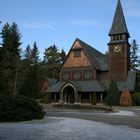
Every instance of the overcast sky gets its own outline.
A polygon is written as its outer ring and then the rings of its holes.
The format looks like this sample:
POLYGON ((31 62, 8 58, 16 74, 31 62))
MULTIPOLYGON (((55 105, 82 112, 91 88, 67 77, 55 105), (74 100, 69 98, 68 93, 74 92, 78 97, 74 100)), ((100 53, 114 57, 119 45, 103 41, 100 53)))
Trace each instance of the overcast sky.
MULTIPOLYGON (((21 41, 24 43, 22 45, 23 51, 28 44, 32 45, 34 41, 36 41, 40 51, 41 58, 45 49, 46 48, 54 44, 61 50, 63 48, 67 52, 68 52, 74 41, 77 37, 98 50, 105 53, 108 48, 107 44, 109 41, 108 33, 111 27, 112 22, 117 2, 117 0, 0 0, 0 20, 1 22, 0 27, 1 29, 5 23, 8 22, 10 23, 15 22, 19 25, 20 32, 22 35, 21 41)), ((130 42, 135 38, 140 45, 140 0, 121 0, 122 5, 127 25, 130 35, 131 35, 130 42)))

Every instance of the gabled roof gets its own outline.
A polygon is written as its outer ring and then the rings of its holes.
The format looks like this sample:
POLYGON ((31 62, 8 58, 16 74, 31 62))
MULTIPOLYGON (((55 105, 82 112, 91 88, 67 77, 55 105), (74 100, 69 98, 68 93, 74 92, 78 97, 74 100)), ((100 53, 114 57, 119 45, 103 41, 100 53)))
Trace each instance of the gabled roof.
POLYGON ((59 80, 57 79, 47 77, 46 79, 48 82, 48 86, 50 87, 56 84, 59 80))
POLYGON ((111 29, 110 28, 109 36, 116 34, 124 34, 122 33, 128 34, 129 37, 129 32, 128 32, 125 20, 123 11, 122 6, 120 0, 118 0, 118 1, 114 17, 111 29))
POLYGON ((88 57, 94 66, 95 66, 96 70, 104 71, 108 71, 109 67, 108 69, 109 65, 108 67, 108 57, 97 50, 89 45, 78 38, 77 37, 73 44, 68 54, 67 55, 67 56, 64 61, 61 67, 62 68, 67 59, 68 58, 71 51, 75 43, 76 42, 78 41, 81 46, 88 57))
POLYGON ((103 54, 94 48, 84 42, 77 38, 76 40, 78 40, 80 44, 83 48, 85 52, 93 64, 95 64, 97 70, 104 71, 108 71, 108 60, 107 56, 103 54))

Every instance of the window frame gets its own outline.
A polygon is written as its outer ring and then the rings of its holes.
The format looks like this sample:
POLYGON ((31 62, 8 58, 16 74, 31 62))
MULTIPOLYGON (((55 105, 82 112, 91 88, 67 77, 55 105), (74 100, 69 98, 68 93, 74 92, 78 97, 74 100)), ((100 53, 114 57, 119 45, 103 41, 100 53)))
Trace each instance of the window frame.
POLYGON ((74 54, 74 57, 81 57, 81 50, 83 49, 75 49, 73 50, 74 54))

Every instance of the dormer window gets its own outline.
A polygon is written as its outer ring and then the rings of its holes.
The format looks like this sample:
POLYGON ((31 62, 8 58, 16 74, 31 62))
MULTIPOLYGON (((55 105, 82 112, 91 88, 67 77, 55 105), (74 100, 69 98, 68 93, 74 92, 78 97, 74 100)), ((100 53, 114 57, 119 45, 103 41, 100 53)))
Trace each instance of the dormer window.
POLYGON ((73 50, 74 52, 74 57, 81 57, 81 49, 77 49, 73 50))

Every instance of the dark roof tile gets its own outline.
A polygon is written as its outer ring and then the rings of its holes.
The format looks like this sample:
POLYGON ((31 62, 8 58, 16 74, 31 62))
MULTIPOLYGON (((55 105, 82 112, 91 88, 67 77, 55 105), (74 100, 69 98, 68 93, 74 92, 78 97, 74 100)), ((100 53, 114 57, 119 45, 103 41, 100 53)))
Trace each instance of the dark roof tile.
POLYGON ((134 91, 134 89, 136 81, 136 71, 129 71, 128 74, 127 80, 123 82, 117 82, 119 90, 120 91, 121 91, 126 88, 126 89, 130 89, 128 90, 132 92, 134 91))
POLYGON ((56 84, 59 80, 57 79, 52 78, 48 77, 46 79, 48 82, 49 87, 50 87, 56 84))
POLYGON ((67 84, 69 83, 73 85, 75 87, 78 92, 103 92, 107 91, 107 89, 103 84, 96 80, 92 80, 94 81, 68 81, 70 82, 66 81, 61 81, 56 84, 48 89, 47 91, 43 91, 45 92, 49 92, 53 93, 52 92, 56 93, 60 92, 63 87, 67 84))

